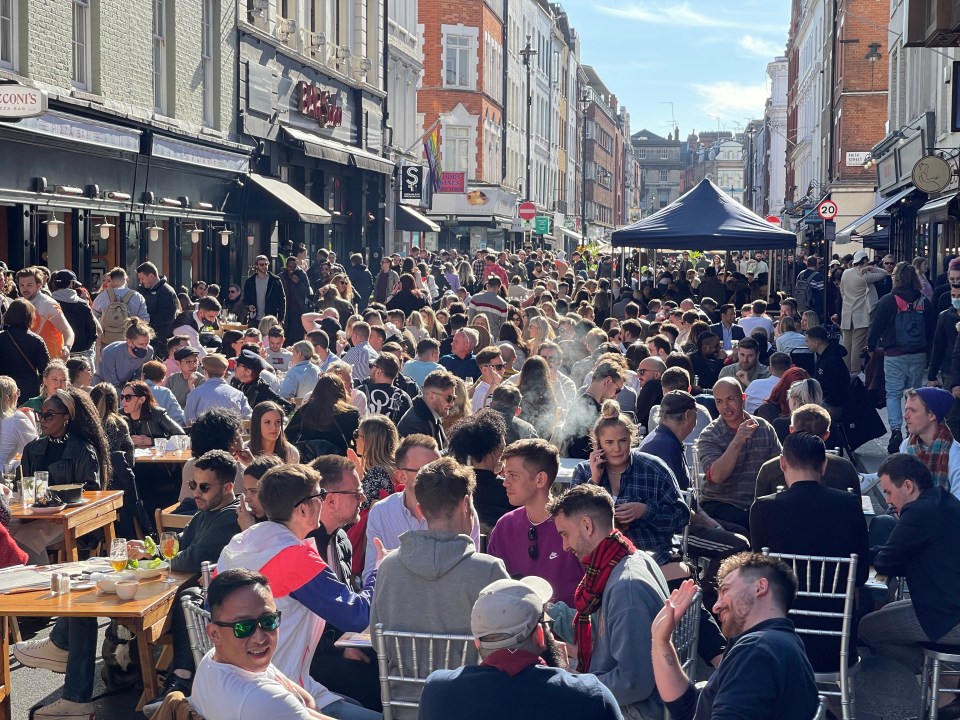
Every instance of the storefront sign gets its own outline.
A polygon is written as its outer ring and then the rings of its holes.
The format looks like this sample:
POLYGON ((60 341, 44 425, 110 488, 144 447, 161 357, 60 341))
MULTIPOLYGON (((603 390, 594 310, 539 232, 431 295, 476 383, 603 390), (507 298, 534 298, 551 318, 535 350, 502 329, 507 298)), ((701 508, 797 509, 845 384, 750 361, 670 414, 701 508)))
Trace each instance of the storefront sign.
POLYGON ((474 216, 496 216, 506 218, 515 217, 518 197, 516 193, 506 191, 496 186, 483 186, 474 188, 465 193, 435 193, 432 198, 431 215, 448 215, 465 217, 474 216))
POLYGON ((422 200, 423 192, 423 175, 424 167, 417 165, 410 165, 402 168, 401 200, 422 200))
POLYGON ((242 155, 230 153, 157 135, 154 135, 152 153, 156 157, 177 161, 209 168, 214 168, 230 172, 245 173, 249 170, 249 157, 242 155))
POLYGON ((942 157, 935 155, 926 155, 915 164, 912 170, 912 181, 918 189, 931 195, 941 192, 949 185, 952 175, 950 166, 942 157))
POLYGON ((339 127, 343 121, 343 110, 337 105, 338 95, 306 81, 300 81, 298 86, 299 102, 299 111, 303 114, 315 119, 321 127, 339 127))
POLYGON ((45 91, 13 84, 0 85, 0 119, 19 119, 43 115, 47 110, 47 95, 45 91))
POLYGON ((140 153, 140 131, 106 125, 91 120, 68 117, 53 113, 48 113, 35 118, 26 118, 17 124, 17 128, 52 136, 102 147, 110 147, 134 153, 140 153))
POLYGON ((466 192, 466 172, 443 171, 438 191, 438 193, 462 193, 466 192))

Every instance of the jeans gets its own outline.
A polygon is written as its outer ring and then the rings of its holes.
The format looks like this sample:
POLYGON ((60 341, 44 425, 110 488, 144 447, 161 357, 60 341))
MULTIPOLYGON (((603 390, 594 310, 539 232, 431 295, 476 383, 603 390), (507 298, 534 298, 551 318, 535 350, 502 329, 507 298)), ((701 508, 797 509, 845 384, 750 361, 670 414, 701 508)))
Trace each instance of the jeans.
POLYGON ((888 420, 891 432, 901 430, 903 422, 902 407, 904 390, 925 386, 926 353, 915 353, 896 356, 885 355, 884 360, 885 389, 888 420))
POLYGON ((383 714, 369 710, 358 704, 353 700, 349 698, 344 698, 329 704, 319 709, 321 713, 337 720, 382 720, 383 714))
POLYGON ((69 651, 62 698, 73 702, 86 703, 92 700, 96 662, 97 618, 65 618, 61 617, 56 620, 50 634, 50 638, 55 647, 69 651))

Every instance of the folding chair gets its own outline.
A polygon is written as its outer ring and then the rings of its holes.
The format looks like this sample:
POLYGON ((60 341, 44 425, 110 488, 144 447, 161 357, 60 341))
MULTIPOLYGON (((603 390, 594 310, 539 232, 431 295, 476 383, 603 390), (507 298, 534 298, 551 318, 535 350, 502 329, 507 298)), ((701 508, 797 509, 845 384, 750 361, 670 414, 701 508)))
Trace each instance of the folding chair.
POLYGON ((839 685, 839 691, 822 689, 822 695, 840 697, 843 720, 855 720, 855 695, 853 676, 859 664, 849 667, 850 646, 856 593, 856 574, 858 559, 856 553, 846 557, 828 557, 775 553, 763 547, 762 554, 782 560, 791 566, 799 581, 798 600, 815 599, 842 605, 842 610, 813 610, 794 608, 787 613, 794 619, 797 633, 802 637, 839 637, 839 668, 837 672, 822 673, 814 672, 817 685, 839 685), (811 626, 813 617, 829 620, 829 628, 811 626))
POLYGON ((416 718, 421 693, 427 678, 432 671, 440 669, 453 669, 469 664, 476 664, 478 657, 472 635, 451 635, 384 630, 383 624, 379 623, 374 626, 373 638, 374 648, 378 657, 379 673, 384 720, 395 720, 402 717, 416 718))
MULTIPOLYGON (((696 664, 698 655, 698 649, 700 626, 700 611, 702 595, 702 590, 698 587, 689 608, 684 613, 672 634, 672 641, 679 659, 681 668, 690 679, 695 681, 696 664)), ((664 708, 664 720, 670 720, 669 712, 664 708)))
POLYGON ((818 695, 818 705, 817 710, 814 716, 813 720, 826 720, 826 704, 825 699, 823 695, 818 695))
POLYGON ((210 612, 205 608, 207 591, 209 587, 211 575, 211 563, 204 561, 201 566, 201 587, 192 587, 184 589, 181 593, 180 601, 188 634, 190 646, 194 659, 195 665, 199 665, 200 661, 213 646, 206 632, 211 616, 210 612))

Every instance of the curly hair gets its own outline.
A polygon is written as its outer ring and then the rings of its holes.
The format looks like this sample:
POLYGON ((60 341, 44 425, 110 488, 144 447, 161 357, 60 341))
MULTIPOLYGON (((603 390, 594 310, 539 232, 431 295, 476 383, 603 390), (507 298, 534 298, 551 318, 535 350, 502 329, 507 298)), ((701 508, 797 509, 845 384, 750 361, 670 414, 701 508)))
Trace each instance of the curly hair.
POLYGON ((49 400, 60 405, 70 418, 70 431, 93 446, 99 463, 101 487, 106 487, 111 477, 111 467, 109 446, 98 411, 87 393, 73 388, 68 388, 57 391, 49 400))
POLYGON ((484 409, 473 416, 469 416, 462 419, 455 425, 451 434, 448 445, 448 450, 458 462, 467 466, 471 460, 481 460, 505 445, 506 426, 502 416, 496 410, 484 409))
POLYGON ((191 454, 193 458, 198 458, 210 450, 229 450, 239 436, 242 427, 240 415, 236 411, 223 408, 212 408, 199 415, 194 422, 189 431, 191 439, 191 454))
MULTIPOLYGON (((253 408, 250 424, 250 433, 249 450, 255 457, 264 454, 263 439, 261 428, 261 420, 267 412, 276 412, 279 416, 282 424, 285 417, 284 411, 275 401, 261 401, 253 408)), ((276 442, 272 453, 286 463, 290 445, 282 429, 276 442)))

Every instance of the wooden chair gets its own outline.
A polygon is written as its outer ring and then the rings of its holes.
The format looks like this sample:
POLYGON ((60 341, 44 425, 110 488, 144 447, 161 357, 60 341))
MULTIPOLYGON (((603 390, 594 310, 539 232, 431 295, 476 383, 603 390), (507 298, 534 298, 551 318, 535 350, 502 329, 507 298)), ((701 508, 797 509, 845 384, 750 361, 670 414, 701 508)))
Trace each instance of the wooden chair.
POLYGON ((190 704, 189 701, 180 691, 173 691, 166 696, 161 706, 157 710, 153 716, 159 720, 205 720, 190 704))
POLYGON ((180 503, 176 503, 164 508, 155 510, 155 523, 158 535, 162 534, 164 531, 181 530, 186 527, 193 515, 182 514, 178 514, 174 512, 180 503))

